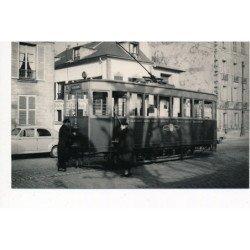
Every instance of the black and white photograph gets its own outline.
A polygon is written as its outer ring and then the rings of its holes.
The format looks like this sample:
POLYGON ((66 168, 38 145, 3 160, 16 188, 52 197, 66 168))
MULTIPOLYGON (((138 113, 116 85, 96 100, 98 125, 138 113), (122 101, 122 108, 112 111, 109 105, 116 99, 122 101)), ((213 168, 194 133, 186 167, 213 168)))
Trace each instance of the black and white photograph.
POLYGON ((172 1, 165 0, 145 1, 99 1, 51 1, 2 1, 0 20, 1 31, 0 40, 0 132, 0 249, 9 250, 73 250, 77 249, 92 250, 150 250, 155 249, 186 250, 242 250, 249 249, 250 199, 249 180, 249 22, 249 8, 246 2, 182 0, 172 1))
POLYGON ((11 42, 11 150, 12 158, 11 165, 12 188, 107 189, 190 188, 249 188, 249 47, 249 42, 140 42, 136 41, 102 42, 26 42, 11 42))

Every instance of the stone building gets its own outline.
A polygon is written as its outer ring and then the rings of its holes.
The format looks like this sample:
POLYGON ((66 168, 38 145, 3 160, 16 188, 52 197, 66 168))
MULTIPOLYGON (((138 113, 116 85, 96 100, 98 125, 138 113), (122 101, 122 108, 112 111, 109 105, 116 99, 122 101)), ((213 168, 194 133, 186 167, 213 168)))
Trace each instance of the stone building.
POLYGON ((235 133, 239 136, 242 122, 242 103, 244 110, 244 123, 245 130, 249 128, 249 42, 149 42, 143 44, 145 54, 155 62, 171 67, 175 67, 185 69, 184 73, 180 75, 180 80, 175 87, 200 91, 214 93, 218 96, 217 115, 217 125, 220 130, 225 130, 231 133, 235 133), (242 63, 245 67, 242 73, 242 63))
POLYGON ((48 42, 12 42, 11 67, 11 123, 11 127, 13 128, 18 125, 40 125, 52 128, 54 124, 54 95, 53 97, 54 89, 54 43, 48 42))
POLYGON ((119 43, 113 42, 92 42, 69 48, 69 47, 56 56, 55 67, 55 86, 54 90, 55 108, 55 126, 60 127, 64 114, 64 108, 63 101, 64 97, 63 88, 64 84, 81 81, 85 78, 124 81, 124 83, 131 81, 140 81, 149 78, 151 73, 157 78, 161 78, 165 84, 178 85, 180 73, 185 72, 177 68, 172 68, 159 64, 155 64, 144 54, 140 48, 140 43, 136 42, 123 42, 119 43), (136 59, 134 59, 128 54, 132 54, 136 59), (137 59, 140 63, 136 62, 137 59))

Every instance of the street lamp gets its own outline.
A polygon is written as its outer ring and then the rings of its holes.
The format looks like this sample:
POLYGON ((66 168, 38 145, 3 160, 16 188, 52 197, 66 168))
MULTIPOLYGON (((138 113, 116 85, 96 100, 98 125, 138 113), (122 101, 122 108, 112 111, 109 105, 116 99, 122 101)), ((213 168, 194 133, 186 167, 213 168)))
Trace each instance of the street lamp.
POLYGON ((245 66, 243 61, 242 63, 242 114, 241 125, 241 129, 240 136, 245 136, 244 121, 244 68, 245 66))

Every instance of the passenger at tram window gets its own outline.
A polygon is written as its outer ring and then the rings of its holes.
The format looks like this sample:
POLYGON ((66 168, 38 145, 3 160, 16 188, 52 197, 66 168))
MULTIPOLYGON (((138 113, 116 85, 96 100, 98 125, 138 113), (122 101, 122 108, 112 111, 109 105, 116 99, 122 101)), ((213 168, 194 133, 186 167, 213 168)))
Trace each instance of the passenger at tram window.
POLYGON ((170 108, 169 110, 170 104, 169 97, 160 97, 160 117, 169 117, 170 115, 170 108))

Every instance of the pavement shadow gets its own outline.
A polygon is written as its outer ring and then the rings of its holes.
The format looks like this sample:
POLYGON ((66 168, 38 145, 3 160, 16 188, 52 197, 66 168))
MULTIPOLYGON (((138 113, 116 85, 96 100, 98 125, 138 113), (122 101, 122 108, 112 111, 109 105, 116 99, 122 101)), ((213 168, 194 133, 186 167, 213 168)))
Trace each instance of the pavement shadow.
POLYGON ((25 159, 31 159, 42 158, 46 158, 50 157, 49 153, 36 153, 32 154, 26 154, 16 155, 12 155, 11 158, 12 160, 25 159))
MULTIPOLYGON (((245 166, 240 169, 229 167, 227 166, 222 169, 217 170, 210 174, 201 174, 193 177, 171 182, 165 182, 160 180, 161 176, 159 172, 158 175, 156 170, 153 174, 151 173, 144 168, 143 171, 136 171, 135 177, 141 180, 145 185, 137 188, 155 188, 162 189, 162 188, 166 189, 170 188, 175 189, 208 189, 206 188, 213 189, 224 188, 228 189, 237 188, 249 188, 249 170, 248 166, 245 166)), ((206 168, 200 163, 196 163, 195 165, 201 168, 206 168)))

